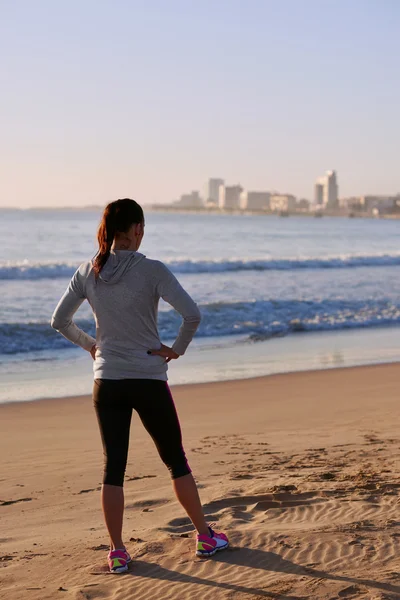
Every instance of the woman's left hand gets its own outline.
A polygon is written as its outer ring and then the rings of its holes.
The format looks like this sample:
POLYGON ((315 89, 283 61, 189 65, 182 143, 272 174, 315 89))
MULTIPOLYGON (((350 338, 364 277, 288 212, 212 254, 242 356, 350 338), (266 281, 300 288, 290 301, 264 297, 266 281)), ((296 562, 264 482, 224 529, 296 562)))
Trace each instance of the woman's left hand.
POLYGON ((95 360, 95 358, 97 347, 98 346, 94 345, 93 346, 90 351, 89 351, 91 355, 93 360, 95 360))
POLYGON ((173 359, 178 359, 180 355, 176 353, 173 349, 163 344, 162 344, 160 349, 156 350, 149 350, 147 353, 151 355, 157 355, 161 356, 165 358, 167 363, 169 362, 173 359))

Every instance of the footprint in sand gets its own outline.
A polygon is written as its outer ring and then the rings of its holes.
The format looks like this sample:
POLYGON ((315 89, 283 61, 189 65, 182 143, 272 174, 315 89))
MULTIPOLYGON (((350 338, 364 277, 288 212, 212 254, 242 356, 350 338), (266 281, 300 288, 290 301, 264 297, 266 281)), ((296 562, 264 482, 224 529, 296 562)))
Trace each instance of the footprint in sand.
POLYGON ((341 598, 354 598, 358 596, 362 593, 363 593, 362 589, 358 586, 356 585, 352 585, 345 588, 338 592, 338 597, 341 598))
POLYGON ((379 439, 375 433, 371 433, 369 434, 364 434, 364 436, 363 436, 366 441, 371 444, 377 444, 384 443, 384 441, 379 439))
POLYGON ((95 488, 83 489, 78 492, 73 495, 79 495, 101 490, 101 486, 99 486, 95 488))
POLYGON ((145 500, 137 501, 133 503, 126 505, 126 509, 141 509, 146 512, 149 512, 150 510, 168 503, 172 500, 165 498, 161 498, 159 499, 145 500))
POLYGON ((125 481, 134 481, 149 478, 155 478, 158 476, 154 475, 145 475, 141 476, 125 476, 125 481))
POLYGON ((318 496, 312 492, 308 492, 293 494, 283 492, 274 494, 266 494, 234 497, 230 497, 210 502, 204 506, 204 510, 215 512, 221 509, 239 506, 243 509, 244 507, 251 508, 252 511, 265 511, 271 508, 289 508, 299 506, 307 506, 318 503, 326 502, 326 499, 318 496))
POLYGON ((14 500, 0 500, 0 506, 6 506, 11 505, 17 503, 24 502, 28 502, 33 500, 33 498, 29 498, 31 497, 27 498, 23 498, 14 500))
MULTIPOLYGON (((161 531, 163 531, 174 534, 176 536, 184 537, 181 534, 186 534, 194 532, 194 528, 192 522, 186 517, 172 519, 168 522, 168 526, 160 528, 161 531)), ((209 514, 207 511, 205 516, 211 521, 216 522, 219 520, 219 515, 209 514)))
POLYGON ((248 474, 249 473, 238 473, 233 475, 229 478, 232 480, 241 480, 245 479, 250 480, 256 478, 257 478, 257 476, 248 474))
POLYGON ((21 559, 31 560, 36 557, 47 556, 48 556, 48 553, 36 553, 30 552, 23 556, 21 556, 21 559))

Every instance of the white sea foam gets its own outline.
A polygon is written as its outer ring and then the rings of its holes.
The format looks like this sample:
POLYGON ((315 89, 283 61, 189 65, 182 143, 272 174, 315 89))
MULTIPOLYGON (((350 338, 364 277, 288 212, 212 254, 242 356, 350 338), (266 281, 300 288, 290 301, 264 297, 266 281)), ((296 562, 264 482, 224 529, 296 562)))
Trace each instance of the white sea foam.
MULTIPOLYGON (((359 254, 335 256, 320 258, 311 257, 291 258, 285 258, 213 260, 190 260, 186 259, 174 260, 164 260, 165 264, 175 273, 188 274, 216 273, 250 271, 269 271, 273 270, 286 271, 294 270, 343 269, 367 267, 400 266, 400 253, 388 254, 364 255, 359 254)), ((27 261, 0 263, 0 280, 28 280, 49 279, 70 278, 79 265, 68 262, 45 262, 31 263, 27 261)))

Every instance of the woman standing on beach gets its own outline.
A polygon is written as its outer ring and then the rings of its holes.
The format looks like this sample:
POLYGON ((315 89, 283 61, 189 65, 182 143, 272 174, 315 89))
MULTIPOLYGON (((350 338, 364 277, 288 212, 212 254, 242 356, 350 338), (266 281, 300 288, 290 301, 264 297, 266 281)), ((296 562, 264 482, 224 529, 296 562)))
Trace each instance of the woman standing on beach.
POLYGON ((214 532, 206 523, 195 482, 185 456, 178 417, 167 381, 168 363, 184 354, 200 323, 200 313, 196 304, 181 286, 175 277, 161 261, 148 259, 138 251, 144 235, 144 216, 142 208, 132 199, 121 199, 106 205, 98 231, 99 250, 94 259, 81 265, 72 278, 52 317, 51 325, 69 340, 90 352, 94 361, 94 378, 93 401, 100 429, 105 458, 103 483, 101 495, 105 521, 110 538, 109 567, 112 573, 126 572, 131 558, 123 543, 122 532, 124 505, 123 481, 127 461, 132 410, 136 409, 144 426, 154 441, 161 458, 170 471, 176 496, 188 515, 197 531, 196 555, 209 556, 229 546, 226 534, 214 532), (157 311, 160 297, 170 304, 184 317, 177 337, 171 348, 161 343, 157 327, 157 311), (85 299, 90 303, 96 321, 96 340, 79 328, 71 318, 85 299))

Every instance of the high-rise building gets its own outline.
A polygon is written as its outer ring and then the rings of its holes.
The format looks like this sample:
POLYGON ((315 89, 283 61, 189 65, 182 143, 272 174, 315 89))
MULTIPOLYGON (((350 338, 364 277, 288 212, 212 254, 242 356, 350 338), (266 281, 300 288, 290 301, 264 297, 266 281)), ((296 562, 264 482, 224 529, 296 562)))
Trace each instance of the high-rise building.
POLYGON ((242 192, 242 208, 250 210, 268 210, 270 203, 270 192, 254 191, 242 192))
POLYGON ((232 210, 241 208, 241 196, 243 189, 240 185, 228 186, 220 185, 219 192, 219 207, 232 210))
POLYGON ((327 183, 324 192, 324 202, 328 208, 338 208, 338 187, 336 173, 335 171, 328 171, 326 174, 327 183))
POLYGON ((335 209, 339 207, 338 198, 338 188, 336 172, 333 170, 325 172, 327 173, 318 179, 315 185, 315 202, 316 204, 328 209, 335 209))
POLYGON ((219 178, 210 178, 206 186, 206 190, 205 197, 206 203, 211 204, 218 206, 219 202, 219 194, 220 186, 224 184, 224 180, 219 178))
POLYGON ((314 201, 317 206, 321 206, 323 203, 323 191, 324 187, 323 184, 318 181, 317 181, 315 185, 315 188, 314 201))

